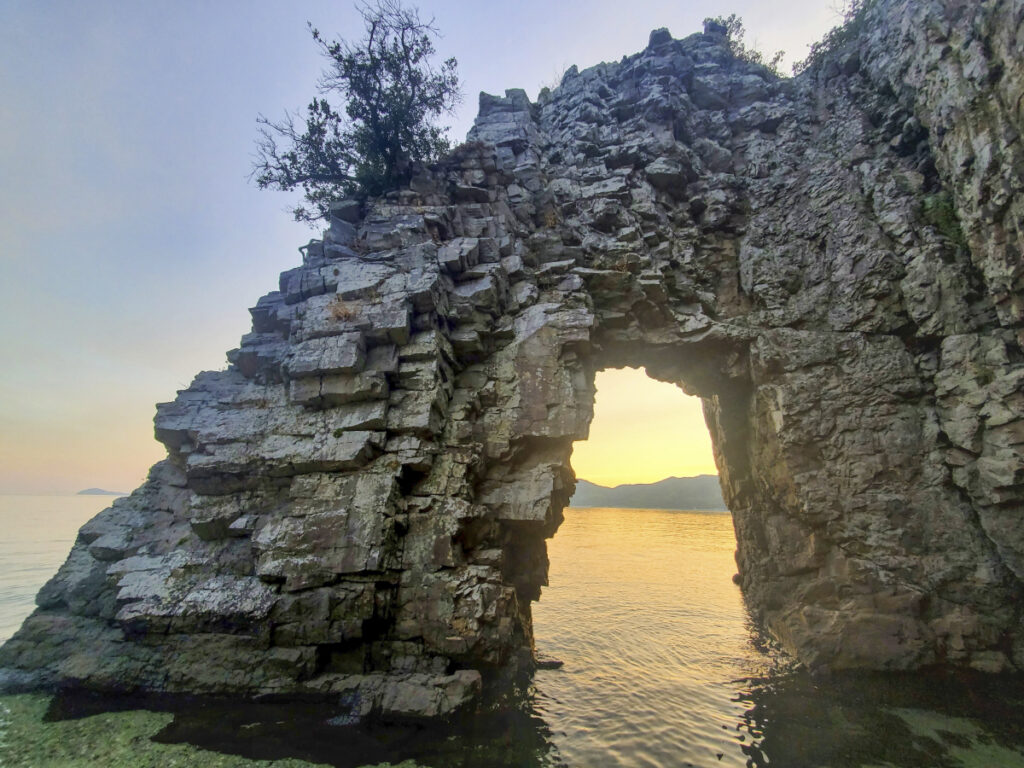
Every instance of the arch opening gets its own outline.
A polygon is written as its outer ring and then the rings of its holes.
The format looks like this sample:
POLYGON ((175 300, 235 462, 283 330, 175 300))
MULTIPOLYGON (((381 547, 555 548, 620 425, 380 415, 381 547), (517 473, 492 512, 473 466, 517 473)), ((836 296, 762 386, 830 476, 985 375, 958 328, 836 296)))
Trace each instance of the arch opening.
POLYGON ((601 406, 595 408, 587 439, 574 442, 571 464, 577 479, 607 488, 629 484, 652 484, 673 477, 692 477, 718 474, 701 401, 698 397, 686 394, 676 387, 652 378, 641 368, 602 369, 595 375, 595 390, 601 406))
POLYGON ((595 374, 593 414, 587 439, 576 441, 570 461, 578 486, 555 535, 548 541, 549 581, 532 611, 534 638, 540 668, 533 677, 538 691, 533 704, 555 733, 553 741, 570 764, 597 763, 617 749, 649 764, 672 764, 684 759, 700 765, 710 755, 732 751, 718 723, 743 715, 732 691, 719 683, 743 676, 764 662, 752 640, 749 615, 739 588, 734 582, 736 536, 721 494, 709 431, 701 399, 647 375, 643 368, 602 369, 595 374), (711 481, 718 500, 708 505, 707 481, 711 481), (691 722, 686 732, 666 725, 691 722), (613 721, 624 725, 607 730, 613 721))

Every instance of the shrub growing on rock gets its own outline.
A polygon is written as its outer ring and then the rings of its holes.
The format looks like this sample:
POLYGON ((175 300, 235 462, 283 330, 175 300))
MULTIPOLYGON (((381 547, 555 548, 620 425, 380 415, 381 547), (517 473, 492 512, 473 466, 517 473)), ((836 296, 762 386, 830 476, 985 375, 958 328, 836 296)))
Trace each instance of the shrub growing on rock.
POLYGON ((843 22, 829 31, 822 40, 816 42, 809 46, 808 56, 804 59, 794 63, 793 68, 794 74, 799 74, 824 60, 826 56, 855 40, 864 32, 868 11, 876 4, 877 0, 845 0, 842 10, 843 22))
POLYGON ((279 123, 260 115, 257 120, 260 130, 252 176, 260 188, 304 191, 304 203, 292 209, 296 220, 310 222, 326 217, 331 204, 339 199, 377 196, 398 187, 410 178, 413 162, 430 162, 449 149, 446 130, 435 122, 440 115, 451 110, 461 99, 455 59, 451 57, 436 67, 431 63, 435 52, 433 39, 439 34, 432 21, 422 21, 417 9, 404 7, 398 0, 377 0, 376 4, 359 6, 366 34, 355 43, 338 40, 330 42, 310 24, 312 37, 329 63, 318 84, 321 95, 306 107, 304 126, 299 114, 287 113, 279 123), (329 97, 341 97, 342 107, 334 106, 329 97))
POLYGON ((780 64, 785 54, 781 49, 770 58, 754 47, 749 48, 744 44, 745 29, 742 19, 735 13, 728 16, 707 17, 704 21, 705 26, 716 26, 723 30, 729 42, 730 49, 736 58, 764 67, 777 76, 782 76, 780 64))

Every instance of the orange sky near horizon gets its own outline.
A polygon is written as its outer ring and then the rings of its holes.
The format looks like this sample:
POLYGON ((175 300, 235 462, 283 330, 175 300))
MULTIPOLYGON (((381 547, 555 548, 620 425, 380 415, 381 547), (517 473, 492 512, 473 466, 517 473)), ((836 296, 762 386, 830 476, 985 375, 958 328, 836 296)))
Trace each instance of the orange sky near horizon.
POLYGON ((624 368, 599 371, 596 375, 596 395, 593 419, 588 440, 575 442, 571 462, 577 478, 608 487, 629 483, 649 483, 673 476, 679 477, 718 473, 714 462, 709 433, 704 418, 700 399, 686 394, 676 386, 649 378, 642 369, 624 368))
MULTIPOLYGON (((667 477, 717 473, 699 398, 688 396, 675 386, 649 378, 642 369, 611 369, 597 372, 594 416, 588 441, 575 442, 571 462, 577 477, 605 486, 655 482, 667 477)), ((94 486, 128 493, 142 482, 150 465, 166 456, 164 447, 152 437, 153 404, 114 389, 105 392, 90 392, 94 404, 88 416, 68 412, 53 431, 31 430, 29 423, 4 423, 0 439, 0 493, 63 494, 94 486)), ((44 398, 51 408, 60 408, 57 398, 44 398)))

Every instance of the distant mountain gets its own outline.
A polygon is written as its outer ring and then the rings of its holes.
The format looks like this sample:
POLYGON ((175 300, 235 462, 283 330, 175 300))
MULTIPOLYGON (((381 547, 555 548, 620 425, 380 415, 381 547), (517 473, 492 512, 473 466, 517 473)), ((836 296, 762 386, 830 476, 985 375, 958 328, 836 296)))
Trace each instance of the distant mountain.
POLYGON ((620 485, 610 489, 584 480, 578 480, 575 492, 570 502, 571 507, 612 507, 650 509, 727 511, 720 489, 718 476, 701 475, 696 477, 668 478, 655 483, 620 485))
POLYGON ((89 488, 80 491, 75 495, 94 495, 117 496, 122 496, 127 494, 119 492, 110 491, 98 488, 89 488))

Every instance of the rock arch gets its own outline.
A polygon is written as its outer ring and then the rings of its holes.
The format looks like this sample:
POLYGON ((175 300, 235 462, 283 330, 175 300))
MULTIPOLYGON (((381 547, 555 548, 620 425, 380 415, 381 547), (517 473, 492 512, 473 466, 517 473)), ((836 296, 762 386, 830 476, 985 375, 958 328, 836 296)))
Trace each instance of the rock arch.
POLYGON ((953 10, 942 3, 881 0, 862 38, 800 77, 784 81, 732 56, 717 28, 679 41, 660 31, 640 54, 566 75, 561 87, 532 104, 521 90, 482 98, 468 144, 368 210, 341 204, 323 237, 303 248, 303 261, 251 310, 254 328, 230 354, 228 371, 202 373, 174 402, 158 406, 156 434, 169 450, 142 487, 85 525, 66 563, 38 595, 39 608, 0 652, 7 685, 61 683, 116 689, 257 694, 343 694, 358 713, 441 715, 472 699, 483 677, 531 659, 530 605, 546 578, 545 538, 555 531, 574 484, 567 457, 591 419, 594 370, 611 365, 638 365, 703 397, 725 495, 735 519, 740 577, 749 603, 786 646, 812 667, 899 669, 942 663, 998 671, 1024 667, 1021 615, 1023 463, 1021 197, 1021 2, 987 2, 953 10))

